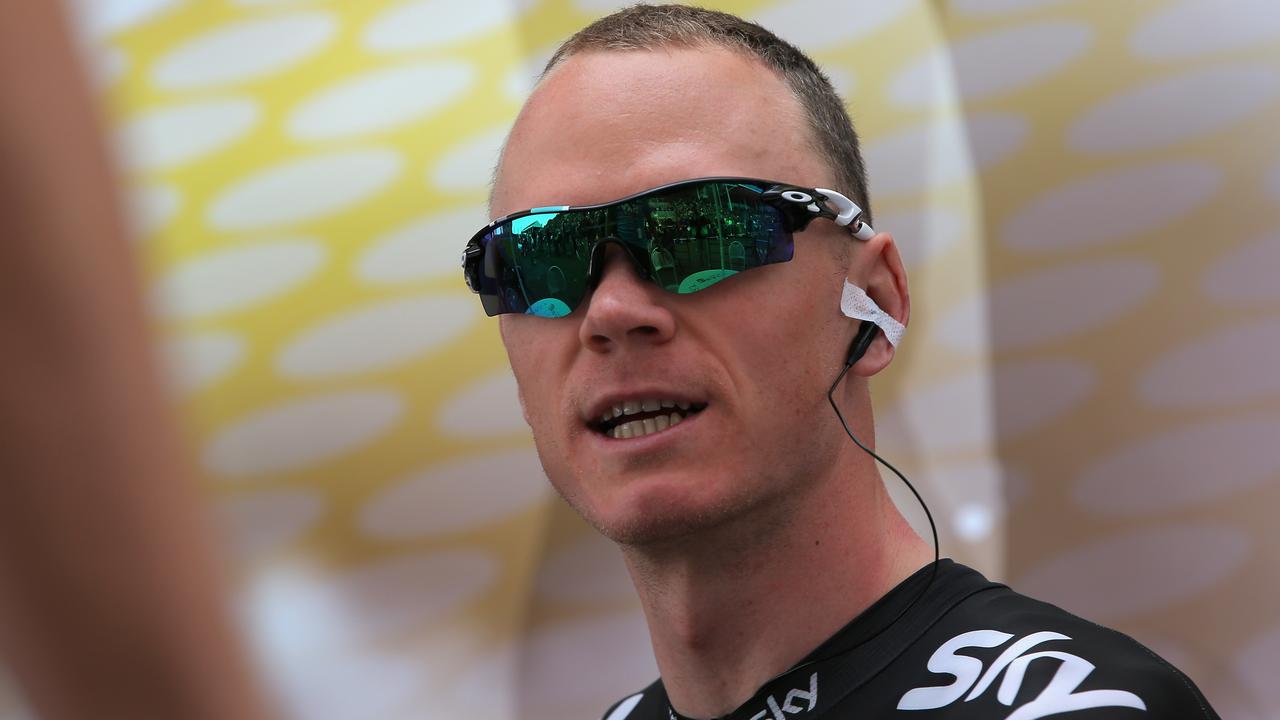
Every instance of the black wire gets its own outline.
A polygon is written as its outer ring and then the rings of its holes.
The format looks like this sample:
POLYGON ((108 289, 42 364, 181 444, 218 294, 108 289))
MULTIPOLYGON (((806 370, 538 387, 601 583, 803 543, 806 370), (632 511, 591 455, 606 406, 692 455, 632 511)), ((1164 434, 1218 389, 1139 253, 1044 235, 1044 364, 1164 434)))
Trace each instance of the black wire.
POLYGON ((829 657, 815 658, 810 662, 815 662, 847 653, 874 639, 893 626, 917 604, 930 590, 936 578, 940 562, 940 545, 936 525, 927 504, 912 483, 895 467, 857 439, 850 429, 834 398, 834 392, 854 364, 852 359, 844 367, 833 383, 828 392, 828 400, 846 433, 857 446, 894 473, 903 482, 916 498, 926 515, 931 531, 934 549, 934 557, 928 582, 920 592, 889 622, 872 634, 851 647, 843 649, 829 657))
POLYGON ((834 392, 856 360, 848 361, 828 391, 828 399, 844 430, 858 447, 889 469, 902 480, 911 491, 924 510, 930 526, 934 549, 934 556, 928 581, 922 589, 893 619, 865 638, 853 645, 823 656, 811 658, 793 667, 763 684, 761 689, 770 683, 805 667, 847 654, 873 640, 895 625, 904 616, 929 592, 936 578, 940 562, 940 547, 936 525, 927 505, 920 494, 909 480, 895 467, 859 441, 850 429, 834 398, 834 392))
MULTIPOLYGON (((940 562, 940 546, 936 525, 927 504, 911 482, 895 467, 859 441, 850 429, 834 398, 834 393, 840 383, 857 359, 847 362, 828 391, 828 399, 844 430, 858 447, 889 469, 903 481, 923 508, 929 523, 932 535, 934 550, 934 556, 928 581, 919 593, 889 622, 867 637, 853 645, 824 656, 812 658, 793 667, 763 684, 761 690, 770 683, 805 667, 849 653, 876 638, 893 626, 915 606, 930 590, 936 578, 940 562)), ((668 707, 674 716, 675 711, 668 702, 668 707)))
POLYGON ((834 392, 841 381, 852 367, 853 361, 846 364, 828 391, 828 399, 843 428, 853 442, 861 449, 893 472, 908 488, 912 492, 924 511, 930 526, 935 552, 935 565, 940 559, 940 550, 937 529, 930 510, 920 494, 914 486, 897 468, 860 442, 850 429, 834 398, 834 392))

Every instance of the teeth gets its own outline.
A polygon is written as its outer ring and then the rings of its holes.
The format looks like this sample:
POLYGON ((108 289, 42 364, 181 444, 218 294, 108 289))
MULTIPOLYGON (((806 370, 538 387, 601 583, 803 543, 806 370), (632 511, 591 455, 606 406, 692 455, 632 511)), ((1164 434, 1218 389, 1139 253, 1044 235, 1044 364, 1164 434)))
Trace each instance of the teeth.
POLYGON ((687 402, 656 398, 646 398, 638 400, 627 400, 603 411, 599 422, 606 424, 617 423, 607 432, 611 437, 621 439, 640 437, 665 430, 683 421, 692 405, 687 402), (653 413, 672 410, 650 418, 619 422, 620 417, 642 413, 653 413))
POLYGON ((689 403, 663 399, 650 398, 642 400, 629 400, 619 405, 613 405, 611 414, 607 409, 604 415, 604 421, 624 415, 631 415, 643 412, 654 412, 664 409, 673 409, 677 407, 687 411, 690 407, 689 403))
POLYGON ((621 424, 612 429, 610 435, 616 439, 627 439, 641 437, 668 429, 682 422, 684 418, 678 413, 671 414, 627 422, 621 424))

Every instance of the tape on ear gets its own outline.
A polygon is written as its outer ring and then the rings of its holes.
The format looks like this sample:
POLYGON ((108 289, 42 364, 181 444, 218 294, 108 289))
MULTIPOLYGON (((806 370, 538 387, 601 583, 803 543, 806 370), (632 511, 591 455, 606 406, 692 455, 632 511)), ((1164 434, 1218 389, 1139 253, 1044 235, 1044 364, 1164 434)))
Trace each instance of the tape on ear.
POLYGON ((892 346, 898 346, 905 332, 905 327, 882 309, 869 297, 863 289, 851 283, 846 278, 841 300, 841 309, 844 315, 854 319, 871 321, 881 329, 892 346))

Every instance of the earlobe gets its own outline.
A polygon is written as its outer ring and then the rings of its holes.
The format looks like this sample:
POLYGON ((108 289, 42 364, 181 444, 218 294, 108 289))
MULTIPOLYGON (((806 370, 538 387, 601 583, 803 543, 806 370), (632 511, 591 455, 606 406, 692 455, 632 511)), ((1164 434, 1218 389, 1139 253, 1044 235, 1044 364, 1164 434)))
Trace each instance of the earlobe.
POLYGON ((901 340, 905 328, 895 319, 878 306, 862 289, 846 280, 841 306, 843 313, 848 317, 862 321, 857 334, 854 339, 846 362, 853 363, 851 370, 854 374, 865 377, 876 374, 891 362, 896 346, 901 340))

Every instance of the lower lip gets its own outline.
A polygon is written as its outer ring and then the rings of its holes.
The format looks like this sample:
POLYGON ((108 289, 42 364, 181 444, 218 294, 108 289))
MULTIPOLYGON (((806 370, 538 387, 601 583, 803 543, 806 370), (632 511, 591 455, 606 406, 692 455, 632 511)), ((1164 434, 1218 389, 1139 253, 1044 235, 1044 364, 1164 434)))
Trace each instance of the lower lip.
POLYGON ((698 422, 698 419, 710 408, 703 408, 701 411, 687 415, 682 421, 664 430, 638 437, 626 438, 617 438, 594 431, 590 432, 595 440, 601 443, 604 449, 631 452, 641 452, 656 448, 665 443, 677 440, 691 430, 690 426, 698 422))

